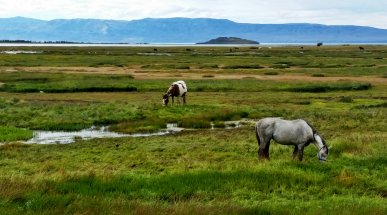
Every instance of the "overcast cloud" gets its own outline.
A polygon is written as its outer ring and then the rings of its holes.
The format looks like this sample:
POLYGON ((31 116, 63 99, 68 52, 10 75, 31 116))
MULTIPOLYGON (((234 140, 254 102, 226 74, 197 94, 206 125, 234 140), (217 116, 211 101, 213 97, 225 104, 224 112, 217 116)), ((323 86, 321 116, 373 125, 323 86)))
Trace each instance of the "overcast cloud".
POLYGON ((0 0, 0 18, 6 18, 20 16, 48 20, 63 18, 65 19, 76 18, 86 18, 128 20, 147 18, 156 18, 185 17, 196 18, 200 17, 229 19, 237 22, 258 23, 316 23, 332 25, 357 25, 377 27, 387 29, 387 0, 327 0, 323 1, 313 0, 240 0, 107 0, 0 0))

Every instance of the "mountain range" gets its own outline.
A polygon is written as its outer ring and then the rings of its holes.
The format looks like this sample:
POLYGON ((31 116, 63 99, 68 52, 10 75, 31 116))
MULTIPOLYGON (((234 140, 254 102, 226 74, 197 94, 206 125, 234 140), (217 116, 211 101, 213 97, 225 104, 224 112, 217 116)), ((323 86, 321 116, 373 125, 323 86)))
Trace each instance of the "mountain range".
POLYGON ((195 43, 207 41, 214 38, 221 37, 237 37, 257 41, 261 43, 315 43, 319 42, 330 43, 387 43, 387 29, 381 29, 363 26, 343 25, 328 25, 301 23, 285 24, 261 24, 239 23, 224 19, 196 18, 149 18, 129 21, 117 20, 85 19, 56 19, 48 21, 21 17, 16 17, 12 18, 0 18, 0 40, 25 40, 41 42, 46 41, 60 41, 81 42, 104 43, 195 43))

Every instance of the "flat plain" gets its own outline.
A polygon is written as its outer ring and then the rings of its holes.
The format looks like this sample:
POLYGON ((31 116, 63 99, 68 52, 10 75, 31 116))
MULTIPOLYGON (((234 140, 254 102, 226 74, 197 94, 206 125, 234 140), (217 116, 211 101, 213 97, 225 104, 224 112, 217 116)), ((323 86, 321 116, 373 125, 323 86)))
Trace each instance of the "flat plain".
POLYGON ((364 51, 353 45, 338 46, 270 47, 260 46, 204 47, 0 47, 0 210, 6 214, 301 214, 387 214, 387 119, 387 46, 364 46, 364 51), (259 161, 253 123, 263 117, 303 118, 313 124, 331 147, 327 163, 321 164, 316 157, 317 149, 314 145, 307 146, 302 163, 291 158, 293 148, 272 143, 270 161, 259 161), (130 134, 155 132, 165 128, 167 123, 174 123, 186 129, 179 133, 163 136, 111 138, 84 140, 78 138, 75 143, 42 145, 23 143, 32 137, 34 130, 62 131, 75 131, 94 126, 108 126, 111 131, 130 134), (188 88, 187 105, 162 107, 161 99, 170 84, 177 80, 185 80, 188 88), (242 126, 233 128, 225 125, 231 122, 242 122, 242 126), (10 51, 29 51, 21 54, 6 54, 10 51))

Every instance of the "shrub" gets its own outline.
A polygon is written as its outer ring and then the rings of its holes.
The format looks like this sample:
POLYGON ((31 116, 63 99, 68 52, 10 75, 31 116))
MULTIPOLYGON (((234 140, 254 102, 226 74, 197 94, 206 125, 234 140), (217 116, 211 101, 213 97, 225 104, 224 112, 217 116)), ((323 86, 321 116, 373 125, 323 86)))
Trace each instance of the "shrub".
POLYGON ((214 78, 216 76, 212 75, 204 75, 201 77, 206 78, 214 78))
POLYGON ((216 64, 213 65, 209 64, 207 66, 207 64, 203 65, 202 65, 198 68, 203 69, 217 69, 220 67, 216 64))
POLYGON ((311 75, 313 76, 311 77, 325 77, 325 75, 324 74, 316 73, 311 75))
POLYGON ((182 65, 175 66, 175 69, 180 69, 189 70, 190 68, 190 66, 183 65, 182 65))
POLYGON ((258 69, 265 68, 259 65, 230 65, 228 66, 224 66, 223 69, 258 69))
POLYGON ((345 103, 349 103, 353 102, 353 99, 351 97, 347 96, 344 96, 340 97, 338 101, 341 102, 345 103))

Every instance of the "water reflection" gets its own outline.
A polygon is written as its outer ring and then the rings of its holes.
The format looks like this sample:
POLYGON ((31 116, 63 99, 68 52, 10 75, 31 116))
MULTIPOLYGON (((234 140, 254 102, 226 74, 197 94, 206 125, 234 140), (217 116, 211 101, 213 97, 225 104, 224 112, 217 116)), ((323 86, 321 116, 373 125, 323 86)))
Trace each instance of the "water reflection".
MULTIPOLYGON (((78 139, 86 140, 96 138, 109 138, 132 137, 142 137, 159 136, 177 133, 182 131, 185 128, 178 127, 178 123, 169 123, 166 125, 166 129, 163 129, 157 132, 151 133, 126 134, 109 131, 107 126, 106 128, 105 126, 99 127, 94 126, 88 129, 84 129, 79 131, 70 132, 62 131, 34 131, 33 138, 27 141, 26 143, 33 144, 56 144, 54 143, 63 144, 67 144, 75 142, 78 139)), ((242 124, 248 124, 254 121, 244 119, 240 121, 228 121, 224 122, 224 129, 229 129, 238 128, 242 126, 242 124)), ((211 129, 216 129, 213 122, 211 124, 211 129)))
POLYGON ((108 138, 131 137, 139 137, 160 136, 175 133, 183 130, 183 128, 177 127, 177 124, 167 124, 167 128, 157 132, 151 133, 126 134, 108 131, 108 127, 92 127, 88 129, 84 129, 79 131, 70 132, 62 131, 34 131, 33 138, 27 141, 27 143, 32 144, 32 143, 39 144, 56 144, 54 143, 63 144, 67 144, 72 143, 76 141, 76 139, 81 139, 86 140, 96 138, 108 138))

